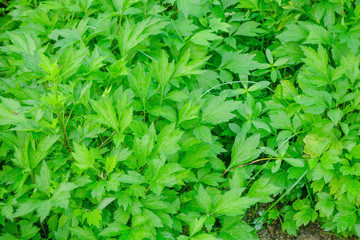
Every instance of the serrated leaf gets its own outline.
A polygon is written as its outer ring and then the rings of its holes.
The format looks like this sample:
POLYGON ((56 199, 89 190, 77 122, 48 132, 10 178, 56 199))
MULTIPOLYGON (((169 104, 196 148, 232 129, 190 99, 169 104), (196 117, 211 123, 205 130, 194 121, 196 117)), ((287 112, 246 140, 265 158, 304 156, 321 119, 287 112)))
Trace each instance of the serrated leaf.
POLYGON ((121 223, 115 222, 110 224, 107 227, 100 232, 99 236, 108 237, 114 237, 120 235, 124 232, 129 230, 131 228, 121 223))
POLYGON ((303 159, 289 158, 284 158, 283 160, 290 164, 291 165, 295 167, 301 168, 305 166, 304 160, 303 159))
POLYGON ((220 67, 222 69, 227 69, 235 73, 242 75, 249 75, 251 70, 259 69, 263 68, 263 65, 262 65, 252 59, 256 56, 248 54, 243 54, 232 52, 226 52, 226 53, 222 55, 222 59, 220 67))
POLYGON ((88 211, 83 213, 83 219, 86 219, 88 224, 91 226, 93 225, 97 227, 101 226, 100 225, 100 221, 102 220, 101 210, 97 208, 98 209, 91 210, 93 211, 88 211))
POLYGON ((98 118, 94 119, 98 122, 112 128, 116 131, 119 131, 119 121, 114 108, 110 99, 103 97, 98 101, 90 100, 91 105, 92 107, 98 115, 98 118))
POLYGON ((77 185, 73 183, 66 183, 62 182, 58 188, 55 191, 51 199, 52 205, 56 207, 67 208, 69 204, 69 200, 71 196, 70 191, 71 191, 76 188, 77 188, 77 185))
POLYGON ((69 229, 71 232, 73 234, 79 238, 82 239, 91 240, 95 240, 97 239, 94 234, 89 228, 83 227, 70 227, 69 229))
POLYGON ((320 216, 329 216, 333 213, 335 205, 334 199, 333 199, 331 195, 327 193, 322 192, 317 194, 319 198, 319 200, 314 208, 320 212, 320 216))
POLYGON ((77 143, 74 143, 74 150, 75 150, 72 154, 76 162, 75 161, 75 165, 81 169, 86 169, 91 168, 94 166, 95 158, 85 145, 81 145, 77 143))
POLYGON ((38 215, 40 219, 40 221, 44 221, 44 219, 48 216, 49 216, 52 206, 52 204, 51 200, 45 200, 40 202, 37 208, 38 215))
POLYGON ((253 228, 247 224, 241 221, 236 217, 226 217, 222 226, 222 228, 220 232, 220 237, 225 240, 254 240, 259 239, 256 234, 253 228))
POLYGON ((260 141, 260 135, 253 135, 248 138, 246 138, 246 133, 240 133, 236 136, 232 149, 231 158, 231 162, 228 168, 229 169, 233 168, 232 167, 247 163, 253 160, 259 156, 261 152, 258 148, 260 141))
POLYGON ((199 205, 206 213, 210 213, 211 204, 211 200, 210 197, 202 185, 200 185, 197 196, 196 197, 197 201, 199 205))
POLYGON ((252 37, 256 36, 261 33, 263 33, 266 31, 258 27, 262 25, 261 24, 257 22, 253 21, 248 21, 243 23, 242 23, 234 34, 235 35, 245 36, 252 37))
POLYGON ((55 45, 54 43, 54 48, 60 47, 61 48, 65 48, 73 44, 78 41, 81 41, 81 36, 79 32, 77 30, 73 29, 72 30, 68 29, 54 29, 48 36, 49 38, 56 41, 55 45), (59 36, 61 36, 60 40, 59 37, 59 36))
POLYGON ((108 173, 112 172, 114 169, 117 163, 117 156, 115 155, 116 156, 109 157, 106 159, 105 166, 105 171, 108 173))
POLYGON ((201 4, 200 0, 176 0, 176 2, 180 11, 184 14, 185 18, 188 18, 189 15, 195 16, 199 16, 201 13, 201 4))
POLYGON ((212 97, 208 102, 206 107, 203 111, 202 116, 202 120, 204 123, 208 123, 216 125, 217 124, 228 121, 234 117, 236 116, 232 113, 236 108, 237 107, 237 103, 233 101, 226 101, 224 97, 212 97))
POLYGON ((30 222, 26 222, 28 221, 24 222, 21 222, 20 226, 21 238, 22 239, 26 240, 28 239, 32 239, 39 231, 41 229, 35 226, 30 222))
POLYGON ((270 195, 274 195, 278 193, 280 189, 280 188, 270 183, 269 182, 269 178, 261 178, 259 179, 253 183, 248 192, 246 195, 246 197, 250 198, 257 202, 261 202, 264 203, 269 202, 273 200, 270 196, 270 195))
POLYGON ((240 197, 241 193, 242 192, 238 189, 232 189, 234 190, 227 191, 221 198, 217 204, 213 212, 214 213, 229 216, 235 216, 242 215, 246 210, 248 208, 254 203, 253 199, 246 197, 240 197))
POLYGON ((192 236, 198 232, 199 231, 200 231, 203 226, 206 219, 206 217, 202 217, 199 219, 195 218, 190 225, 189 231, 190 235, 191 236, 192 236))
POLYGON ((175 124, 171 124, 164 127, 163 128, 158 136, 157 143, 157 150, 161 153, 166 155, 170 155, 176 153, 180 148, 178 144, 177 143, 180 139, 183 134, 182 130, 176 129, 175 128, 175 124))
POLYGON ((47 165, 45 161, 44 160, 42 166, 40 170, 40 175, 37 175, 35 179, 35 182, 37 189, 47 194, 48 195, 50 194, 49 190, 50 186, 51 172, 47 165))
POLYGON ((131 184, 140 184, 146 182, 146 181, 145 177, 134 171, 130 171, 126 174, 122 175, 119 179, 120 182, 131 184))

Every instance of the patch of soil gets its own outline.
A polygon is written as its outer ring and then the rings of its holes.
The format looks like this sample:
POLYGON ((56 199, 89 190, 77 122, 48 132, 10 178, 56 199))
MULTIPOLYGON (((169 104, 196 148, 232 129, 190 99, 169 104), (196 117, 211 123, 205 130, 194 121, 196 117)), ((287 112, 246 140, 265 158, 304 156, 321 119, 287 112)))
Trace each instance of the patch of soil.
MULTIPOLYGON (((340 238, 334 235, 330 232, 327 232, 323 230, 318 222, 308 224, 308 225, 300 228, 297 236, 291 236, 286 233, 282 229, 280 221, 273 221, 270 224, 266 223, 263 225, 261 229, 257 231, 258 237, 262 240, 343 240, 341 239, 348 240, 358 240, 358 237, 340 238)), ((260 215, 257 213, 255 214, 245 214, 244 221, 250 224, 260 215)), ((265 210, 270 206, 265 205, 267 204, 263 204, 258 207, 258 211, 265 210)), ((250 212, 252 211, 247 211, 250 212)))
MULTIPOLYGON (((321 227, 319 223, 316 222, 300 228, 298 232, 298 236, 291 236, 282 230, 280 222, 274 222, 271 224, 264 224, 263 228, 257 232, 258 237, 262 240, 343 240, 338 237, 333 235, 329 232, 325 232, 321 227)), ((352 237, 350 238, 342 238, 348 240, 355 240, 360 239, 356 237, 352 237)))

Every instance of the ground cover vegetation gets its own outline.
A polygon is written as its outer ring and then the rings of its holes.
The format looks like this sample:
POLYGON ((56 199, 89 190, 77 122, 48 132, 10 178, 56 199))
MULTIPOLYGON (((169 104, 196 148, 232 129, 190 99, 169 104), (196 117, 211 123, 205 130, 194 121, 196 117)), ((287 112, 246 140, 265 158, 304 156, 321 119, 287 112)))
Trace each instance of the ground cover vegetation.
POLYGON ((281 221, 283 230, 294 236, 301 227, 317 220, 324 229, 340 236, 360 236, 360 138, 360 84, 359 59, 360 33, 360 1, 338 0, 323 1, 249 0, 63 0, 56 1, 22 0, 1 0, 0 26, 0 239, 180 239, 222 239, 226 240, 257 239, 256 232, 267 221, 281 221), (243 216, 251 208, 256 210, 259 203, 271 203, 253 223, 244 223, 243 216))

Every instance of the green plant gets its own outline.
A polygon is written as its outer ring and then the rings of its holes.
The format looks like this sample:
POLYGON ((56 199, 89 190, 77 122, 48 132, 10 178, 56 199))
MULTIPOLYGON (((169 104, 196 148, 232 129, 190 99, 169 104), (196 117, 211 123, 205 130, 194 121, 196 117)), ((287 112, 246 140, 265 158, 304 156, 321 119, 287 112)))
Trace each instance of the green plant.
POLYGON ((290 235, 295 235, 299 227, 315 220, 320 221, 325 229, 346 236, 360 234, 357 209, 359 202, 359 173, 360 145, 358 137, 359 99, 359 65, 358 2, 336 0, 329 2, 224 0, 220 1, 188 0, 72 1, 16 1, 2 1, 5 9, 1 15, 0 50, 0 134, 1 138, 0 155, 0 239, 257 239, 255 228, 242 220, 246 211, 258 203, 273 203, 254 227, 258 228, 267 219, 282 219, 282 226, 290 235), (272 208, 278 203, 280 211, 272 208))

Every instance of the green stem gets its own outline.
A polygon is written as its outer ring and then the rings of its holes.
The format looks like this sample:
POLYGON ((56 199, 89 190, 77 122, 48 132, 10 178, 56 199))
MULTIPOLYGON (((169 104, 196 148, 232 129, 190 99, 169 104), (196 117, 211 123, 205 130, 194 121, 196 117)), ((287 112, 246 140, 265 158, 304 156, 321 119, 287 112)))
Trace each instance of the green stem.
POLYGON ((66 127, 64 127, 63 120, 60 114, 57 114, 57 116, 59 119, 59 121, 62 132, 64 139, 64 145, 65 147, 68 151, 70 153, 72 152, 69 146, 66 130, 66 127))
MULTIPOLYGON (((262 216, 266 216, 267 213, 280 201, 287 195, 291 192, 294 187, 303 179, 309 170, 308 169, 304 171, 304 172, 296 182, 288 189, 287 190, 283 195, 282 194, 280 198, 279 198, 265 211, 262 216)), ((259 223, 257 220, 256 224, 259 223)))
POLYGON ((121 14, 119 20, 116 34, 117 36, 119 33, 119 32, 122 20, 123 14, 121 14))

